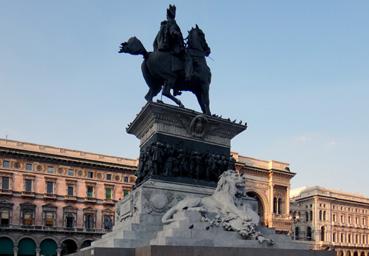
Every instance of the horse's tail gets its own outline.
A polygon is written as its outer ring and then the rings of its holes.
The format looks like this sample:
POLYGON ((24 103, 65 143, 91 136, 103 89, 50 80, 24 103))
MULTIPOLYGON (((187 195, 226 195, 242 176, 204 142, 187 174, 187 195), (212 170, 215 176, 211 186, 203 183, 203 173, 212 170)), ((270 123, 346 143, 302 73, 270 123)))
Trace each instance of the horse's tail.
POLYGON ((119 53, 128 53, 134 55, 143 55, 144 58, 147 58, 148 54, 147 50, 145 48, 139 39, 135 37, 131 37, 127 42, 123 42, 119 51, 119 53))

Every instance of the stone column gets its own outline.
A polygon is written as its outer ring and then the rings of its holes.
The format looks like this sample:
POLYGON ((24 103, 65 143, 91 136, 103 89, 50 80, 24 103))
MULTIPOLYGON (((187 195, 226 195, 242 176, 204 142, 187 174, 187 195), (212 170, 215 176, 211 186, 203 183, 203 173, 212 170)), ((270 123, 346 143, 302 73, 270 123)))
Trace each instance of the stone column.
POLYGON ((14 256, 17 256, 18 252, 18 247, 16 246, 13 247, 13 252, 14 256))
POLYGON ((62 250, 59 246, 56 251, 57 252, 57 256, 61 256, 61 252, 62 250))
POLYGON ((286 194, 287 192, 286 199, 286 216, 290 216, 290 188, 288 185, 286 188, 286 194))
POLYGON ((313 204, 313 213, 312 232, 313 232, 312 236, 314 237, 314 241, 320 241, 319 237, 320 231, 320 229, 318 225, 319 212, 318 203, 318 199, 315 195, 314 197, 313 204))
POLYGON ((271 226, 273 219, 273 207, 274 201, 273 203, 274 194, 274 190, 272 174, 271 172, 269 175, 269 201, 270 205, 269 206, 268 219, 266 223, 267 225, 268 223, 268 227, 272 227, 271 226))
POLYGON ((40 256, 40 250, 41 252, 40 248, 36 248, 36 256, 40 256))

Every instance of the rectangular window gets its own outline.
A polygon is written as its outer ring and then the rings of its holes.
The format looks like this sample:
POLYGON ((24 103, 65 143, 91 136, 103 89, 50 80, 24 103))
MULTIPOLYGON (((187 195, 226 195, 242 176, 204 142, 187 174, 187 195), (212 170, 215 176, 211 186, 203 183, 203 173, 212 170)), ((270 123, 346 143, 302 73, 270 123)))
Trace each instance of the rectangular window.
POLYGON ((130 191, 125 189, 123 190, 124 194, 124 197, 129 195, 130 191))
POLYGON ((72 213, 68 213, 66 217, 66 228, 70 229, 74 227, 74 222, 75 218, 73 214, 72 213))
POLYGON ((32 186, 33 180, 31 179, 25 179, 25 186, 24 188, 26 192, 32 192, 33 190, 32 186))
POLYGON ((109 215, 104 215, 103 223, 104 225, 104 229, 107 230, 111 230, 113 225, 113 217, 109 215))
POLYGON ((67 174, 69 176, 74 176, 74 170, 72 169, 68 169, 67 174))
POLYGON ((88 171, 88 176, 87 174, 88 178, 93 178, 94 177, 93 173, 94 174, 92 171, 88 171))
POLYGON ((26 170, 28 171, 32 171, 33 170, 33 166, 32 163, 26 163, 26 170))
POLYGON ((128 176, 124 176, 124 182, 128 182, 128 176))
POLYGON ((56 173, 55 172, 55 168, 52 166, 48 166, 47 171, 47 173, 52 174, 56 173))
POLYGON ((106 174, 106 180, 111 180, 112 179, 112 175, 110 174, 106 174))
POLYGON ((67 195, 70 196, 74 196, 74 186, 70 185, 68 185, 67 190, 67 195))
POLYGON ((54 194, 54 182, 48 181, 46 183, 47 190, 47 194, 54 194))
POLYGON ((7 210, 2 210, 0 213, 0 225, 3 226, 8 226, 10 224, 9 217, 9 211, 7 210))
POLYGON ((46 212, 45 215, 45 226, 49 226, 50 227, 54 226, 54 213, 52 212, 46 212))
POLYGON ((106 200, 111 200, 112 198, 112 188, 111 187, 107 187, 106 189, 105 187, 105 194, 106 200))
POLYGON ((94 229, 95 220, 94 219, 94 215, 92 214, 85 214, 84 216, 85 228, 86 230, 90 230, 94 229))
POLYGON ((2 190, 9 190, 9 177, 2 177, 2 190))
POLYGON ((33 216, 32 212, 24 212, 23 215, 23 225, 32 225, 33 223, 33 216))
POLYGON ((94 187, 92 186, 87 186, 87 197, 89 198, 93 198, 94 196, 94 187))
POLYGON ((3 160, 3 168, 10 168, 10 162, 7 160, 3 160))

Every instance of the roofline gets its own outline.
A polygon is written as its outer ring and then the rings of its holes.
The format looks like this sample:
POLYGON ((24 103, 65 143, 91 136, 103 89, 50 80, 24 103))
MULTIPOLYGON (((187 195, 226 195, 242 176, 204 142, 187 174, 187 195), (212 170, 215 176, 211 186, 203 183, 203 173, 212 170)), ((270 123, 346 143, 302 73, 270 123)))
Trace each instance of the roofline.
POLYGON ((59 157, 64 157, 70 159, 76 159, 85 161, 89 161, 97 163, 102 163, 119 166, 137 167, 138 159, 131 159, 127 158, 95 153, 65 148, 46 145, 6 139, 0 139, 0 148, 9 149, 22 152, 36 153, 50 156, 59 157))

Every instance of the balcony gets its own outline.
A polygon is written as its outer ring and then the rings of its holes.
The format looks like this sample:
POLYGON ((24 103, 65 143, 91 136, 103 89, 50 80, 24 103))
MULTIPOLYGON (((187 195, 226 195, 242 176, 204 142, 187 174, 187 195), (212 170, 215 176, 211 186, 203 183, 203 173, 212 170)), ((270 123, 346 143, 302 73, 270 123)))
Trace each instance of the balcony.
POLYGON ((76 201, 77 199, 77 197, 73 195, 67 195, 63 198, 65 198, 65 200, 70 201, 76 201))
POLYGON ((47 193, 45 194, 44 195, 44 199, 55 200, 56 200, 56 195, 51 193, 47 193))
POLYGON ((85 201, 88 202, 92 203, 96 203, 96 198, 93 197, 89 197, 89 196, 85 198, 85 201))
POLYGON ((35 192, 31 191, 23 191, 22 193, 22 197, 27 197, 34 198, 35 196, 35 192))
POLYGON ((12 191, 8 189, 0 189, 0 194, 3 195, 12 195, 12 191))
POLYGON ((111 206, 115 205, 115 201, 111 199, 105 199, 103 202, 103 204, 108 205, 113 205, 111 206))

